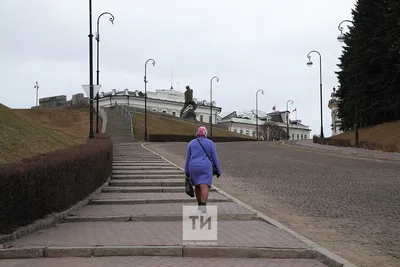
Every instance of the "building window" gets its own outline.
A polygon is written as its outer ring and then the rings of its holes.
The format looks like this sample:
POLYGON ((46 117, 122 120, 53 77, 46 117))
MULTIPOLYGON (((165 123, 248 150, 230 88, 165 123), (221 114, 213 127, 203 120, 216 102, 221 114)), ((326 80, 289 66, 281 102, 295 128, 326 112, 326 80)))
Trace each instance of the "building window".
POLYGON ((294 140, 294 133, 292 133, 292 138, 290 139, 294 140))
POLYGON ((237 133, 237 129, 235 128, 233 128, 233 132, 236 133, 237 133))
POLYGON ((301 140, 305 139, 303 138, 303 134, 301 134, 301 140))
POLYGON ((240 134, 243 134, 243 130, 240 130, 240 134))
POLYGON ((210 115, 209 117, 209 123, 211 123, 211 121, 212 117, 210 115))
POLYGON ((299 134, 297 134, 297 140, 299 140, 299 134))
POLYGON ((157 109, 156 108, 152 108, 152 111, 157 112, 157 109))
POLYGON ((203 122, 203 115, 200 115, 200 121, 203 122))
POLYGON ((175 116, 176 116, 176 112, 172 112, 172 115, 175 116))
POLYGON ((164 113, 166 113, 166 110, 161 111, 164 113))
POLYGON ((248 130, 246 130, 246 135, 250 135, 250 131, 248 130))
POLYGON ((256 131, 253 131, 252 133, 253 137, 256 137, 256 131))

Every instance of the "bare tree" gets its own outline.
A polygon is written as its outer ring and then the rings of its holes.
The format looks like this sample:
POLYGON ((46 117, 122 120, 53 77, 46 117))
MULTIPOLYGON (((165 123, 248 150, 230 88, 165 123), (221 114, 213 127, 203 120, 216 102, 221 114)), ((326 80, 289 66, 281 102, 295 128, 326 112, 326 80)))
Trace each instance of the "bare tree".
POLYGON ((263 138, 263 139, 268 141, 279 140, 286 140, 287 138, 287 134, 286 130, 285 130, 276 123, 274 122, 268 121, 270 122, 265 122, 264 124, 260 126, 260 134, 263 138))

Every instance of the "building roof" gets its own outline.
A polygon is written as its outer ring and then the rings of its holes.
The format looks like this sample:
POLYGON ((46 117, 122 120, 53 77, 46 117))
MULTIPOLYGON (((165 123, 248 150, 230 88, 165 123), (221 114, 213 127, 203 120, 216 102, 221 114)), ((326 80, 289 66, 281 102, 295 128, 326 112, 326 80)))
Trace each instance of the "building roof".
MULTIPOLYGON (((147 91, 147 99, 166 102, 175 103, 184 103, 184 93, 170 89, 158 89, 155 91, 147 91)), ((125 89, 122 91, 118 91, 115 89, 109 92, 102 92, 98 94, 100 99, 108 97, 117 96, 127 96, 131 97, 144 98, 144 92, 137 90, 133 91, 129 91, 129 89, 125 89)), ((204 106, 210 106, 210 103, 205 100, 200 100, 193 98, 197 105, 204 106)), ((213 108, 222 110, 222 108, 217 106, 215 101, 213 101, 213 108)), ((96 95, 95 98, 96 100, 96 95)))
MULTIPOLYGON (((229 122, 236 123, 249 124, 256 125, 256 110, 253 110, 241 112, 242 113, 230 112, 225 112, 224 116, 220 116, 218 123, 231 123, 229 122)), ((258 111, 258 115, 259 124, 265 123, 267 121, 275 122, 279 125, 286 125, 283 119, 287 111, 275 111, 270 113, 266 113, 262 111, 258 111)), ((309 128, 309 126, 302 124, 300 120, 289 120, 291 128, 309 128)))

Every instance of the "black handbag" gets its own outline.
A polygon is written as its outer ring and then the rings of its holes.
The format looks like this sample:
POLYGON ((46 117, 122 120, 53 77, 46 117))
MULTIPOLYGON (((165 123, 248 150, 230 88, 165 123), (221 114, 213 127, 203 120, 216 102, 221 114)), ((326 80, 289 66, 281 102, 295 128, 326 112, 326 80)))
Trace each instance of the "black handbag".
POLYGON ((214 162, 213 162, 211 158, 208 154, 205 149, 202 145, 200 141, 197 138, 197 140, 202 148, 206 154, 208 158, 211 162, 213 166, 213 175, 218 175, 219 173, 218 169, 214 162))
POLYGON ((191 181, 188 177, 185 177, 185 188, 186 194, 190 196, 190 197, 194 197, 194 192, 193 185, 191 181))

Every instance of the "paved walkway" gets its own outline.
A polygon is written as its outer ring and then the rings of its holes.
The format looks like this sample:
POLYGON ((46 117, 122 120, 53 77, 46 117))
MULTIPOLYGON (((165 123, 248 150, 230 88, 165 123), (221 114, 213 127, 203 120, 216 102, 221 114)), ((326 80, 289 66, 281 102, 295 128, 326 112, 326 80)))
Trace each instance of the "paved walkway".
POLYGON ((298 147, 315 150, 324 151, 328 151, 347 155, 351 155, 361 157, 378 159, 396 161, 400 161, 400 153, 392 152, 387 152, 376 150, 371 150, 362 148, 348 147, 344 147, 328 145, 323 145, 315 143, 311 140, 301 140, 297 141, 285 141, 284 144, 291 146, 298 147))
POLYGON ((210 204, 218 205, 218 246, 184 246, 182 240, 182 205, 197 205, 196 201, 184 193, 184 177, 182 171, 156 155, 144 149, 137 143, 121 143, 114 146, 114 167, 111 179, 98 195, 94 196, 87 206, 68 216, 63 223, 6 244, 0 251, 0 266, 79 266, 188 266, 297 266, 317 267, 327 266, 316 259, 317 255, 322 262, 323 257, 310 247, 292 235, 262 220, 252 211, 238 204, 214 189, 210 194, 210 204))

